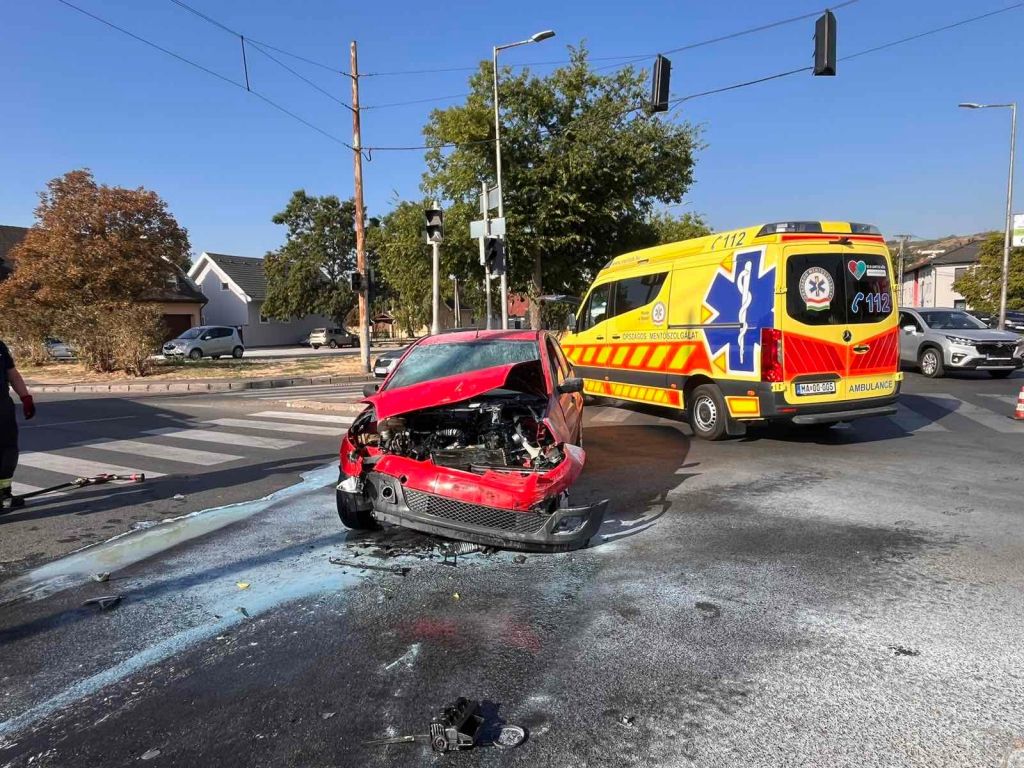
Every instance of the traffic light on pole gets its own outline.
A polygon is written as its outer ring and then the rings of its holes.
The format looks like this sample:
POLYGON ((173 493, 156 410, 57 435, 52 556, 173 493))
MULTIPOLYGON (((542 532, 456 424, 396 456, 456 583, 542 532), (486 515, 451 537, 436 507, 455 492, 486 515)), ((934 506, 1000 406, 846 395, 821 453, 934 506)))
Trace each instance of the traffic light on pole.
POLYGON ((443 241, 443 212, 439 209, 427 209, 424 211, 425 217, 425 228, 426 240, 428 244, 439 243, 443 241))
POLYGON ((487 237, 485 241, 485 263, 489 273, 493 276, 502 275, 505 270, 505 256, 503 240, 499 237, 487 237))
POLYGON ((817 20, 815 28, 815 46, 813 75, 818 76, 836 76, 836 20, 833 12, 827 11, 817 20))
POLYGON ((655 61, 653 73, 651 95, 649 108, 651 112, 664 112, 668 110, 669 106, 671 62, 664 55, 658 54, 655 61))

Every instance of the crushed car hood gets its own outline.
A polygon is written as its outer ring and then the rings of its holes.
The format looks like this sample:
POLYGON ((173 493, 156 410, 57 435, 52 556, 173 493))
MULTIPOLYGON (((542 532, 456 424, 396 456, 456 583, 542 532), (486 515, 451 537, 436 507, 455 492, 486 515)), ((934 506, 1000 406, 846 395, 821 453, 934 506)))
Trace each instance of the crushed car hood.
MULTIPOLYGON (((415 411, 447 405, 472 399, 492 390, 505 387, 516 371, 525 367, 539 365, 539 361, 525 361, 432 380, 392 390, 386 389, 362 400, 374 406, 377 419, 381 420, 415 411)), ((528 389, 518 383, 508 385, 510 389, 546 396, 547 393, 528 389)))

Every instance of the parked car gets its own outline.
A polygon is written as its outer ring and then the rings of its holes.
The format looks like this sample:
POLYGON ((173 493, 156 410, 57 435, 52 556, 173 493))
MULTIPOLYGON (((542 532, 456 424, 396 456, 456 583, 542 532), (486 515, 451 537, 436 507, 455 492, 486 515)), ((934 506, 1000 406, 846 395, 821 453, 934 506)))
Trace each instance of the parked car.
POLYGON ((59 340, 51 338, 46 338, 45 343, 46 351, 49 357, 54 360, 71 360, 75 358, 76 354, 70 346, 59 340))
POLYGON ((342 521, 348 528, 365 529, 386 522, 425 532, 513 549, 563 551, 585 546, 601 525, 607 501, 575 508, 568 506, 568 490, 580 475, 585 459, 582 443, 583 384, 550 333, 524 330, 451 333, 428 337, 417 342, 382 384, 366 384, 368 408, 356 418, 341 443, 337 508, 342 521))
POLYGON ((1006 317, 1005 329, 1020 334, 1024 334, 1024 311, 1007 310, 1006 317))
POLYGON ((178 337, 164 344, 162 351, 166 357, 187 357, 192 360, 198 360, 205 356, 217 359, 222 356, 230 356, 236 359, 243 358, 244 348, 238 330, 232 327, 218 326, 199 326, 187 330, 178 337))
POLYGON ((410 347, 403 347, 385 351, 380 354, 375 360, 372 367, 373 375, 378 378, 384 378, 392 372, 401 358, 410 347))
POLYGON ((351 333, 344 329, 336 328, 320 328, 312 330, 308 338, 309 344, 314 349, 318 349, 325 345, 333 349, 340 347, 355 347, 359 346, 359 337, 351 333))
POLYGON ((966 311, 946 308, 909 309, 905 308, 900 311, 900 355, 902 363, 916 365, 926 377, 941 377, 947 369, 970 370, 987 370, 994 378, 1008 377, 1014 370, 1024 367, 1024 339, 1012 332, 990 329, 980 320, 966 311))

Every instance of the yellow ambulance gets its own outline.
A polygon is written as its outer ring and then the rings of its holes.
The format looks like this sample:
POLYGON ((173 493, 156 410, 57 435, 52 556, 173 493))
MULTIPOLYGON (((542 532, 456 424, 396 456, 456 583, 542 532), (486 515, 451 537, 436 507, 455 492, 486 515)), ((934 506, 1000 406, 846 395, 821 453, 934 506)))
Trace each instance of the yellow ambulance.
POLYGON ((858 418, 893 414, 902 379, 892 265, 882 234, 872 225, 834 221, 797 221, 760 225, 649 248, 616 257, 601 270, 579 308, 572 331, 561 343, 591 395, 685 410, 694 434, 707 440, 743 434, 749 423, 784 420, 800 425, 830 425, 858 418))

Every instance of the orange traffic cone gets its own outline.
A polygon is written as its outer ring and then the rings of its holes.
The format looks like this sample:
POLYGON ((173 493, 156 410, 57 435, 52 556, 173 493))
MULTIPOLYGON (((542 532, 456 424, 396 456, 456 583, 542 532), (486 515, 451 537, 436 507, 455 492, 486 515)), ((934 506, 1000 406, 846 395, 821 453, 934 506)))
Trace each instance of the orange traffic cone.
POLYGON ((1014 417, 1015 420, 1024 420, 1024 387, 1023 385, 1019 394, 1015 410, 1014 417))

